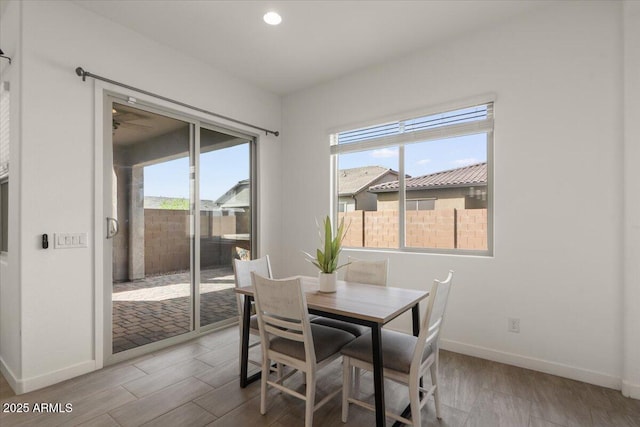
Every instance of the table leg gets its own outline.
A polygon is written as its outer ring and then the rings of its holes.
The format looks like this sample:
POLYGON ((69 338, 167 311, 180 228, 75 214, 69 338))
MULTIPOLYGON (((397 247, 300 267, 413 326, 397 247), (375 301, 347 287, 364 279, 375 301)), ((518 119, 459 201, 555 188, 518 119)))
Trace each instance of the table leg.
MULTIPOLYGON (((413 335, 417 337, 419 335, 420 329, 420 319, 419 304, 415 304, 412 308, 412 315, 413 331, 413 335)), ((419 385, 422 389, 423 385, 423 379, 421 378, 419 382, 419 385)), ((423 394, 424 393, 420 392, 418 397, 422 398, 423 394)))
POLYGON ((373 364, 374 387, 375 395, 376 421, 376 427, 382 427, 386 425, 385 414, 384 381, 382 345, 382 329, 380 324, 376 324, 372 329, 373 364))
POLYGON ((241 388, 245 388, 251 381, 248 377, 248 359, 250 327, 251 307, 252 309, 251 303, 252 297, 245 295, 244 298, 244 303, 242 323, 242 334, 241 339, 242 339, 240 372, 240 384, 241 388))
POLYGON ((419 304, 415 304, 412 308, 412 323, 413 329, 412 331, 414 336, 418 336, 419 335, 420 327, 420 319, 419 304))

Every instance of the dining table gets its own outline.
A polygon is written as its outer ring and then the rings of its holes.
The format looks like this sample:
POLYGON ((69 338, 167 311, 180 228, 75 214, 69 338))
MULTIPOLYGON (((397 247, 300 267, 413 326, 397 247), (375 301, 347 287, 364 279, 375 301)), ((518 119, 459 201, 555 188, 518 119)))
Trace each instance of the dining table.
MULTIPOLYGON (((305 292, 309 313, 362 325, 371 328, 376 426, 385 426, 384 370, 382 346, 382 327, 410 309, 412 314, 412 332, 417 337, 420 327, 420 316, 419 303, 429 295, 429 291, 342 281, 338 280, 336 291, 331 293, 319 292, 318 277, 299 276, 305 292)), ((244 308, 242 321, 241 370, 240 384, 242 388, 259 379, 261 372, 248 377, 249 328, 254 291, 253 286, 235 287, 236 292, 244 296, 244 308)))

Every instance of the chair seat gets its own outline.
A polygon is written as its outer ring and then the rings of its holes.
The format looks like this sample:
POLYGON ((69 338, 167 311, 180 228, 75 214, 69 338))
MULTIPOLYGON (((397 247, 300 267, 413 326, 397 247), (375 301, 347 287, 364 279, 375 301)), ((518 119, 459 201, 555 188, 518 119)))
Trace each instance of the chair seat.
MULTIPOLYGON (((321 325, 310 324, 311 330, 316 357, 316 361, 320 362, 340 351, 342 347, 355 339, 354 335, 341 330, 321 325)), ((271 340, 269 345, 271 350, 285 354, 299 360, 305 360, 304 343, 278 337, 271 340)))
POLYGON ((352 323, 335 319, 323 317, 318 317, 311 320, 312 324, 316 324, 330 327, 345 331, 355 336, 355 337, 359 337, 371 331, 371 328, 365 326, 352 323))
MULTIPOLYGON (((404 373, 409 373, 414 350, 417 342, 417 337, 403 333, 382 329, 383 364, 385 368, 404 373)), ((341 353, 345 356, 365 361, 372 364, 372 338, 371 333, 366 333, 353 341, 342 348, 341 353)), ((430 345, 425 347, 423 355, 422 361, 426 360, 433 350, 430 345)))

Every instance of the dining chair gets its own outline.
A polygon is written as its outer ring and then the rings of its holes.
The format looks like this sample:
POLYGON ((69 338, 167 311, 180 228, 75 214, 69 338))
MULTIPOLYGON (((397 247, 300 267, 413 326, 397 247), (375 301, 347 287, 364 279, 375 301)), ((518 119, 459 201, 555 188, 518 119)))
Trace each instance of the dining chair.
MULTIPOLYGON (((387 286, 388 274, 388 259, 371 261, 358 259, 349 257, 345 275, 345 281, 382 286, 387 286)), ((346 331, 358 337, 370 331, 369 327, 326 317, 318 317, 312 320, 313 323, 332 327, 346 331)))
POLYGON ((267 387, 270 386, 305 401, 305 427, 311 427, 313 422, 313 413, 341 391, 341 387, 330 393, 319 402, 315 403, 317 371, 340 357, 341 348, 353 340, 354 336, 341 330, 320 325, 311 324, 308 317, 308 307, 300 278, 274 280, 252 273, 252 277, 259 328, 263 349, 260 411, 263 416, 266 412, 267 387), (306 378, 304 394, 285 386, 284 381, 298 371, 302 372, 306 378), (271 362, 288 366, 293 369, 285 375, 278 375, 275 380, 269 379, 271 362))
POLYGON ((358 259, 349 257, 344 280, 348 282, 353 282, 383 286, 387 286, 388 276, 388 259, 372 261, 358 259))
MULTIPOLYGON (((417 426, 421 426, 421 409, 432 394, 435 402, 436 417, 441 420, 440 400, 438 386, 439 341, 440 332, 442 325, 453 275, 453 271, 449 271, 447 278, 443 281, 434 280, 430 293, 426 313, 418 336, 387 330, 382 330, 382 349, 385 378, 408 386, 410 403, 411 420, 387 411, 386 416, 402 423, 417 426), (430 369, 431 385, 428 389, 423 386, 423 378, 430 369)), ((372 349, 371 334, 365 334, 342 348, 343 367, 342 421, 347 423, 349 404, 353 403, 370 410, 376 410, 373 406, 356 398, 360 390, 352 385, 352 371, 354 367, 372 371, 372 349)))
MULTIPOLYGON (((251 273, 254 272, 268 278, 272 278, 272 273, 269 256, 265 255, 264 257, 252 260, 248 260, 234 259, 233 265, 235 280, 235 288, 243 287, 252 285, 251 277, 251 273)), ((241 359, 242 342, 244 338, 242 329, 244 308, 243 295, 236 293, 236 299, 239 317, 240 339, 240 349, 239 354, 241 359)), ((256 315, 252 315, 250 319, 250 327, 249 331, 250 335, 260 336, 258 328, 258 320, 256 315)), ((247 361, 257 366, 262 366, 261 361, 250 360, 247 361)), ((249 344, 249 348, 261 345, 259 340, 249 344)))

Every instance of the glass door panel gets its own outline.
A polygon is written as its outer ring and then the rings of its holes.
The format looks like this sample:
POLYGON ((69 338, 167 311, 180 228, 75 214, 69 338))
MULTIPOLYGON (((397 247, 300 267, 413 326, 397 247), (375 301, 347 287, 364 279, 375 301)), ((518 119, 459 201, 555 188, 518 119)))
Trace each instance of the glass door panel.
POLYGON ((113 169, 112 180, 112 198, 119 230, 112 239, 112 354, 131 349, 192 331, 194 327, 192 319, 193 296, 192 273, 192 219, 190 215, 192 186, 190 175, 190 145, 192 126, 186 122, 123 104, 113 103, 112 120, 113 169))
POLYGON ((237 320, 237 308, 234 290, 234 280, 232 262, 234 258, 250 259, 251 249, 252 198, 250 177, 251 165, 251 144, 249 140, 208 129, 201 128, 200 135, 199 181, 200 203, 200 326, 232 322, 237 320))

